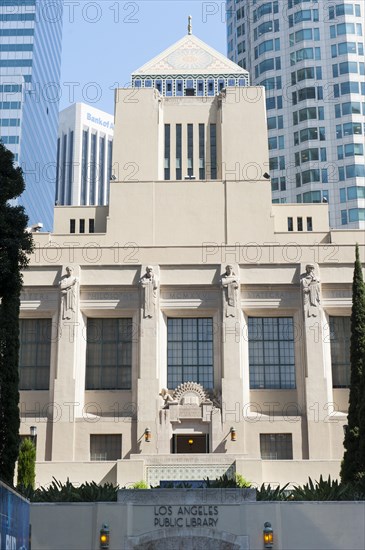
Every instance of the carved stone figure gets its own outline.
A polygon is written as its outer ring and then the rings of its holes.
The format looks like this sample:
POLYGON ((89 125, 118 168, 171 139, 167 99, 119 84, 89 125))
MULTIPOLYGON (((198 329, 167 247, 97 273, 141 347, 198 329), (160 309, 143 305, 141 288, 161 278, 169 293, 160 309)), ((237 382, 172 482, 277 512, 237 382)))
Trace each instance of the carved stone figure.
POLYGON ((238 290, 240 286, 238 276, 234 273, 233 266, 229 264, 226 267, 226 272, 222 275, 221 280, 221 284, 224 291, 225 301, 225 317, 235 317, 236 315, 237 308, 239 305, 238 294, 238 290))
POLYGON ((160 393, 159 394, 163 399, 165 408, 169 408, 168 407, 170 403, 177 403, 177 401, 171 396, 166 388, 162 388, 160 393))
POLYGON ((66 275, 60 279, 59 285, 61 292, 61 320, 68 320, 72 319, 74 315, 76 310, 77 300, 77 291, 78 279, 73 274, 73 268, 68 266, 66 269, 66 275))
POLYGON ((302 277, 301 282, 302 289, 303 293, 303 298, 304 308, 305 314, 309 317, 313 316, 314 317, 318 315, 319 308, 320 304, 320 280, 315 274, 315 268, 314 264, 306 264, 306 274, 302 277))
POLYGON ((154 274, 152 266, 146 266, 146 272, 140 280, 140 284, 143 290, 144 295, 143 298, 144 318, 152 318, 155 313, 157 301, 157 295, 159 286, 158 277, 154 274))

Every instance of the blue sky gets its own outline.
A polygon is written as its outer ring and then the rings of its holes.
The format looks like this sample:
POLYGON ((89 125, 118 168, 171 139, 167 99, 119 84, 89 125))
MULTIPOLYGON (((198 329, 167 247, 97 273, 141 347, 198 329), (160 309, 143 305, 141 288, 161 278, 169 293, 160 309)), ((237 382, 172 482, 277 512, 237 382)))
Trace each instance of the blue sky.
POLYGON ((221 53, 226 54, 226 21, 225 2, 193 0, 188 1, 172 0, 138 0, 134 1, 108 0, 65 0, 63 35, 62 70, 61 75, 62 95, 60 103, 60 111, 72 103, 82 101, 102 110, 112 113, 114 109, 114 99, 113 88, 128 85, 131 73, 182 37, 187 33, 187 24, 188 14, 193 16, 193 33, 221 53))

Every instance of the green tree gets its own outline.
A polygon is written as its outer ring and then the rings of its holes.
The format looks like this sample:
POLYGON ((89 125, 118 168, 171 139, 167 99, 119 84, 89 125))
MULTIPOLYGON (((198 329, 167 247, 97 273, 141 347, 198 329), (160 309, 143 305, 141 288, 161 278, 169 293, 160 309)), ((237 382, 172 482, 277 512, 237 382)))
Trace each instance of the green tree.
POLYGON ((22 206, 13 206, 8 202, 19 196, 24 190, 25 185, 21 169, 14 166, 14 155, 0 142, 0 289, 0 474, 3 480, 10 484, 13 483, 14 470, 19 448, 19 428, 20 422, 18 404, 19 400, 18 385, 19 322, 20 293, 22 286, 22 277, 21 270, 27 266, 29 260, 27 256, 32 250, 33 243, 31 234, 26 231, 28 219, 22 206))
POLYGON ((29 488, 34 489, 35 479, 35 470, 36 452, 36 448, 33 442, 28 438, 24 438, 20 446, 18 459, 17 480, 17 486, 22 489, 24 488, 27 489, 29 488))
POLYGON ((360 260, 358 243, 356 246, 356 256, 354 270, 352 292, 351 333, 350 354, 351 373, 348 416, 348 422, 344 440, 345 453, 341 468, 341 478, 343 482, 352 482, 356 481, 361 471, 364 471, 364 459, 360 455, 360 411, 362 410, 363 417, 362 426, 362 430, 364 433, 365 410, 362 404, 363 399, 365 370, 364 364, 365 354, 365 288, 360 260))

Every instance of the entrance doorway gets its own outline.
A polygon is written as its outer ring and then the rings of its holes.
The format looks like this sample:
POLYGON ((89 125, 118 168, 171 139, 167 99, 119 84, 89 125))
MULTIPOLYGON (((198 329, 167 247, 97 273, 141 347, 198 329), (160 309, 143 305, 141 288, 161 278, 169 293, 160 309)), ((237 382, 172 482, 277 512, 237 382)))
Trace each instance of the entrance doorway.
POLYGON ((172 453, 182 454, 182 453, 186 454, 209 453, 209 434, 174 434, 172 441, 172 453))

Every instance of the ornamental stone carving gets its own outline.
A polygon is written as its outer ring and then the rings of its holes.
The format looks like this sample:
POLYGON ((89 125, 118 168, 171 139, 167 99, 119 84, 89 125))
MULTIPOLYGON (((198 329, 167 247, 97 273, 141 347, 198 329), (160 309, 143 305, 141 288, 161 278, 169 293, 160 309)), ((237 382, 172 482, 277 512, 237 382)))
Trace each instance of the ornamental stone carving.
POLYGON ((60 312, 62 320, 73 320, 77 308, 78 296, 78 278, 73 275, 74 268, 70 266, 66 266, 66 275, 62 277, 59 283, 61 294, 61 310, 60 312))
POLYGON ((163 399, 165 408, 168 408, 169 404, 173 403, 177 403, 177 401, 171 396, 166 388, 162 388, 161 392, 159 394, 163 399))
POLYGON ((319 315, 319 308, 321 303, 320 288, 320 281, 319 277, 315 273, 316 264, 306 264, 306 273, 302 276, 301 281, 301 285, 303 298, 303 302, 304 310, 306 317, 315 317, 319 315))
POLYGON ((221 285, 223 290, 224 310, 224 317, 236 317, 239 305, 239 301, 240 291, 239 292, 240 285, 239 276, 235 273, 232 265, 228 264, 225 269, 225 273, 221 277, 221 285))
POLYGON ((187 382, 179 385, 175 390, 172 398, 181 405, 200 405, 203 403, 211 403, 211 402, 204 389, 202 385, 194 382, 187 382))
POLYGON ((143 316, 145 318, 153 318, 155 314, 158 301, 159 283, 157 275, 156 275, 152 266, 147 266, 145 274, 141 277, 139 282, 142 290, 143 316))

